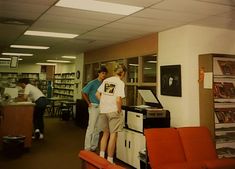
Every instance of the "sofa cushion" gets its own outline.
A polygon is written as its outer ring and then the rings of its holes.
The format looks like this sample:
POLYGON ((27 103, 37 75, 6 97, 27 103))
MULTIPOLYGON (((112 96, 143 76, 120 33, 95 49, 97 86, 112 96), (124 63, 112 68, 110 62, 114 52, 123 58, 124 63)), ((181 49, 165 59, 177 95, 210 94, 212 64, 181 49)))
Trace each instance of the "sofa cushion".
POLYGON ((223 158, 225 159, 219 159, 215 160, 205 161, 205 163, 208 169, 235 169, 235 159, 227 159, 223 158))
POLYGON ((146 138, 146 146, 151 168, 154 169, 160 166, 171 163, 177 163, 184 162, 186 161, 181 143, 178 133, 178 131, 174 128, 148 128, 150 129, 145 129, 144 133, 146 138))
POLYGON ((199 163, 194 162, 196 163, 181 162, 183 163, 173 163, 167 164, 160 166, 159 166, 155 169, 207 169, 205 164, 198 162, 199 163))
POLYGON ((185 154, 187 161, 197 161, 214 160, 218 158, 217 155, 214 143, 213 143, 211 135, 209 131, 206 127, 181 127, 183 128, 178 128, 179 133, 182 143, 185 154))

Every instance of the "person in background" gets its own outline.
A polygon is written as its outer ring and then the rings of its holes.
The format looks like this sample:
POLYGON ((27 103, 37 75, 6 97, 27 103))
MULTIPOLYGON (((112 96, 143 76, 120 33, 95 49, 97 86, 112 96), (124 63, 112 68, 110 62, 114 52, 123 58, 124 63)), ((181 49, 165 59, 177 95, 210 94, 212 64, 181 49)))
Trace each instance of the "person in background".
POLYGON ((89 82, 82 90, 82 96, 88 105, 89 118, 88 122, 88 126, 86 131, 85 140, 85 145, 84 149, 86 150, 95 151, 98 146, 99 140, 99 136, 100 130, 98 126, 97 127, 99 114, 100 113, 99 108, 99 101, 96 97, 96 95, 95 95, 98 88, 101 84, 104 79, 105 79, 108 72, 107 68, 103 66, 102 66, 98 72, 98 77, 95 79, 89 82))
POLYGON ((117 137, 117 132, 121 131, 123 127, 123 116, 121 107, 122 105, 122 100, 125 96, 125 85, 123 81, 121 80, 123 79, 125 75, 127 70, 125 66, 123 64, 119 64, 115 69, 114 71, 115 75, 104 80, 100 87, 98 89, 96 95, 99 100, 100 98, 100 117, 99 122, 101 127, 103 131, 103 135, 101 139, 100 148, 100 156, 104 158, 106 149, 107 147, 107 160, 112 163, 113 163, 113 159, 117 137))
POLYGON ((44 121, 43 117, 48 101, 44 95, 38 88, 34 86, 29 83, 30 82, 28 78, 21 78, 23 79, 19 79, 18 84, 20 87, 24 89, 24 93, 22 97, 18 98, 18 101, 27 101, 28 99, 32 100, 35 104, 33 115, 34 134, 33 138, 34 137, 37 139, 43 139, 44 137, 43 132, 44 134, 44 121))

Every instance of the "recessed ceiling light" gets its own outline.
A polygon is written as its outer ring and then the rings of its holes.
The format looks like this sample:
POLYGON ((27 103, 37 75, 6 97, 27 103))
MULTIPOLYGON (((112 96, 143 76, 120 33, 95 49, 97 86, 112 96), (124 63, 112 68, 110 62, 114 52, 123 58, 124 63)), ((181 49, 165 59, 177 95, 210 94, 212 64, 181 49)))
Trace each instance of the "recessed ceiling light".
POLYGON ((55 6, 65 7, 79 9, 92 11, 108 13, 124 15, 129 15, 143 9, 143 7, 132 6, 128 5, 114 3, 97 1, 98 0, 60 0, 55 6))
POLYGON ((10 45, 11 48, 18 48, 31 49, 49 49, 49 47, 45 46, 38 46, 24 45, 10 45))
POLYGON ((62 58, 71 59, 76 59, 76 56, 61 56, 62 58))
POLYGON ((65 38, 74 38, 78 36, 78 34, 61 33, 52 32, 36 31, 27 31, 23 34, 26 35, 39 36, 50 37, 65 38))
MULTIPOLYGON (((11 58, 0 58, 0 60, 11 60, 11 58)), ((24 59, 22 59, 22 58, 18 58, 19 61, 24 59)))
POLYGON ((72 61, 60 60, 47 60, 47 62, 61 63, 70 63, 72 61))
POLYGON ((55 66, 57 64, 53 63, 37 63, 35 64, 42 65, 51 65, 55 66))
POLYGON ((33 56, 33 54, 23 53, 0 53, 3 55, 17 56, 33 56))

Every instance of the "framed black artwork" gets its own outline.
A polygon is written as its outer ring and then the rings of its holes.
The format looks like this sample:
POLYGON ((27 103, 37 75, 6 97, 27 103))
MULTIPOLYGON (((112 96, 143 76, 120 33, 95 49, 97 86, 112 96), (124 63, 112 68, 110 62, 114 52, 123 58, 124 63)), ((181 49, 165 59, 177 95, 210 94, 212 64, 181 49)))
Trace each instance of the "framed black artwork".
POLYGON ((168 65, 164 66, 160 66, 160 72, 161 90, 161 95, 174 96, 180 97, 182 96, 181 83, 181 65, 168 65))

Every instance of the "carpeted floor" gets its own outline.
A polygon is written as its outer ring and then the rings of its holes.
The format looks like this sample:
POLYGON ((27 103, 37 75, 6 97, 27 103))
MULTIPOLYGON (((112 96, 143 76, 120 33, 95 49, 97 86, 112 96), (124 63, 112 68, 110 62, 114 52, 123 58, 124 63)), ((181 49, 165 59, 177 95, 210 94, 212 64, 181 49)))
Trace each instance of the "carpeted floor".
POLYGON ((45 117, 45 140, 33 140, 32 147, 20 157, 15 159, 10 159, 5 157, 1 150, 0 157, 0 169, 81 169, 81 160, 77 156, 79 150, 83 149, 85 132, 85 129, 82 129, 75 125, 74 121, 63 121, 57 118, 53 118, 45 117))

